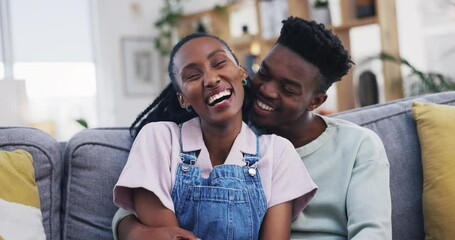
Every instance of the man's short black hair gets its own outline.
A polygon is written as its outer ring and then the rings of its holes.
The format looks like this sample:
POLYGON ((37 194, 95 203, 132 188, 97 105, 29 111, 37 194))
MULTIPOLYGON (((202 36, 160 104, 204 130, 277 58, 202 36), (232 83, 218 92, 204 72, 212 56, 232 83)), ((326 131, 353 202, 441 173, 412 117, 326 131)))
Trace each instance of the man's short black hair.
POLYGON ((319 24, 314 21, 309 21, 295 17, 290 17, 287 19, 282 21, 283 25, 280 35, 277 41, 279 44, 287 47, 318 68, 324 80, 321 84, 321 90, 325 91, 335 82, 340 80, 344 75, 348 73, 352 63, 351 59, 348 53, 337 36, 333 34, 331 30, 327 29, 323 24, 319 24))

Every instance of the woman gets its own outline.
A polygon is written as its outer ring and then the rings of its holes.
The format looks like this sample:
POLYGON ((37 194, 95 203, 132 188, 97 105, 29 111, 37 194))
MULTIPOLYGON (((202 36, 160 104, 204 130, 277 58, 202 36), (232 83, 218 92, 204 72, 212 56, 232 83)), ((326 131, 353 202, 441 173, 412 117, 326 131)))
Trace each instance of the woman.
POLYGON ((203 239, 289 239, 291 221, 304 208, 315 193, 316 187, 312 181, 298 155, 289 141, 275 135, 265 135, 257 136, 242 120, 242 111, 245 95, 244 88, 247 84, 247 74, 225 42, 214 36, 203 34, 193 34, 184 38, 176 45, 171 53, 169 65, 169 75, 172 82, 144 113, 139 116, 137 122, 148 122, 145 126, 140 126, 127 163, 114 190, 114 201, 117 206, 127 209, 133 209, 141 222, 147 226, 166 229, 163 239, 171 238, 180 235, 179 227, 188 230, 203 239), (301 182, 294 182, 295 178, 305 179, 301 182))

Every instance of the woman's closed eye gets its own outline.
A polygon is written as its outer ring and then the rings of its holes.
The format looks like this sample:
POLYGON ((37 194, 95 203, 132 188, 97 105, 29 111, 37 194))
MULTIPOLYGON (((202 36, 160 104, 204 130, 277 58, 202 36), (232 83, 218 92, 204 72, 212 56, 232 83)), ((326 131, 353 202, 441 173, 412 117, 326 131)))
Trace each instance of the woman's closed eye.
POLYGON ((198 79, 202 74, 198 72, 190 72, 192 73, 188 73, 184 75, 184 81, 189 81, 198 79))
POLYGON ((218 60, 220 61, 215 61, 215 63, 211 66, 214 68, 220 68, 222 67, 226 64, 226 60, 218 60))

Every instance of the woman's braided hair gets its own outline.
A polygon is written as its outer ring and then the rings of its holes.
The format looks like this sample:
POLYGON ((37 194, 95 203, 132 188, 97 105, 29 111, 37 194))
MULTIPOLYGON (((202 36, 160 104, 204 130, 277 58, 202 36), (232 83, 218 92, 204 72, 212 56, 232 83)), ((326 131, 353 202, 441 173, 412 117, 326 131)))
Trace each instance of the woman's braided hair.
MULTIPOLYGON (((174 73, 174 58, 176 54, 184 44, 195 38, 208 37, 216 39, 224 45, 231 53, 235 60, 236 64, 240 63, 231 49, 225 41, 216 36, 204 33, 193 33, 188 35, 179 41, 174 47, 171 52, 168 67, 168 72, 171 83, 169 83, 155 100, 142 112, 138 116, 130 127, 130 134, 134 139, 139 132, 147 123, 161 121, 171 121, 179 124, 198 116, 196 112, 194 111, 189 112, 182 108, 181 107, 177 98, 177 92, 180 92, 176 77, 174 73)), ((242 112, 243 112, 244 120, 247 120, 248 112, 252 102, 250 98, 251 94, 246 93, 250 91, 249 88, 245 88, 245 97, 242 112)))

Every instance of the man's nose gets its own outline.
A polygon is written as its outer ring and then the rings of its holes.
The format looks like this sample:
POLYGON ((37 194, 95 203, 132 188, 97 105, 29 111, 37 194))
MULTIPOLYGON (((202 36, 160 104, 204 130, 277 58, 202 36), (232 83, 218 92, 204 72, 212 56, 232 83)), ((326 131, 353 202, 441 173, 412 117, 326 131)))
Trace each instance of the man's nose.
POLYGON ((277 85, 271 81, 262 83, 259 88, 260 92, 264 97, 273 98, 278 98, 278 92, 277 85))

